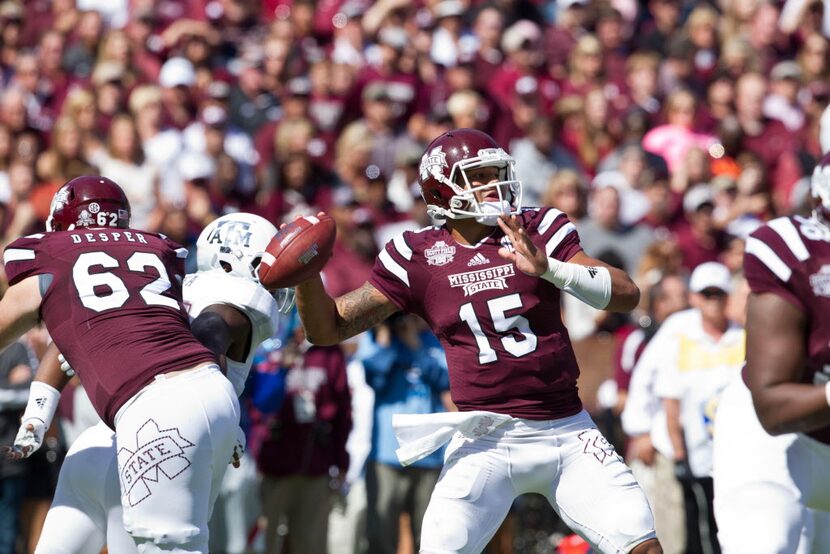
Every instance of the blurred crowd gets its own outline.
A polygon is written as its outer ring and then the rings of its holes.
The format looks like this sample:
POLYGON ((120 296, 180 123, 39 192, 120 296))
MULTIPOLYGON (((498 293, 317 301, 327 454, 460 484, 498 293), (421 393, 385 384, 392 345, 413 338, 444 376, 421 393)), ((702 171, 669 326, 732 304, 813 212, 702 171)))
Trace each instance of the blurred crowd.
MULTIPOLYGON (((687 453, 678 451, 677 424, 684 432, 682 399, 696 386, 667 386, 655 368, 634 372, 641 354, 670 313, 689 308, 703 313, 705 334, 687 339, 708 352, 709 369, 734 362, 731 329, 742 324, 742 254, 746 234, 774 216, 809 212, 808 178, 830 139, 821 133, 821 118, 830 102, 830 7, 817 0, 416 0, 5 0, 0 3, 0 245, 44 228, 52 196, 62 182, 92 172, 116 180, 129 195, 135 228, 161 232, 190 248, 206 223, 227 212, 250 211, 277 223, 324 209, 338 222, 338 241, 324 277, 331 294, 342 294, 364 283, 381 246, 398 232, 431 224, 416 183, 423 147, 443 130, 470 126, 488 132, 515 157, 526 206, 555 206, 575 221, 586 253, 627 270, 642 289, 642 307, 630 315, 604 314, 567 297, 563 312, 583 368, 582 396, 620 452, 650 470, 656 483, 695 484, 676 474, 687 453), (629 380, 642 405, 619 425, 629 397, 629 380), (704 264, 704 277, 688 282, 693 271, 704 264), (661 456, 668 461, 668 473, 659 471, 661 456)), ((332 537, 332 552, 391 552, 416 544, 424 500, 440 468, 440 457, 405 471, 394 463, 394 440, 386 420, 392 412, 453 409, 435 345, 418 321, 400 320, 342 347, 309 350, 294 320, 263 348, 248 399, 252 448, 248 473, 228 485, 230 507, 216 552, 241 552, 252 544, 270 551, 321 552, 319 544, 294 541, 332 537), (252 522, 234 519, 246 497, 257 497, 252 522)), ((64 393, 63 422, 38 456, 21 463, 0 462, 0 553, 32 550, 66 444, 86 425, 83 394, 64 393)), ((48 338, 40 331, 0 356, 0 435, 5 445, 13 441, 29 382, 48 338)), ((563 528, 533 499, 522 501, 491 547, 495 552, 533 552, 563 528)), ((684 528, 683 490, 664 499, 677 529, 684 528)), ((706 464, 695 462, 687 469, 705 488, 706 464)))

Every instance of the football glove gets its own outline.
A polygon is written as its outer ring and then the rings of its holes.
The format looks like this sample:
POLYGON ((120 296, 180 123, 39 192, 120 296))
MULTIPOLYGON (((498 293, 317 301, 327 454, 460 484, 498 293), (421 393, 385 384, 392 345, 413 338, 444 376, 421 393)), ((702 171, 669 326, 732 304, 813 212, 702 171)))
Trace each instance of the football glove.
POLYGON ((60 364, 60 369, 69 377, 73 377, 75 374, 75 372, 66 359, 62 354, 58 354, 58 360, 60 364))
POLYGON ((6 456, 11 459, 19 459, 28 457, 40 448, 46 431, 50 426, 55 413, 60 396, 59 390, 41 381, 33 381, 30 386, 29 399, 21 421, 21 425, 13 445, 6 448, 6 456))
POLYGON ((241 460, 245 452, 246 446, 246 438, 244 432, 241 427, 237 427, 237 432, 236 443, 234 447, 230 463, 234 468, 239 468, 241 464, 241 460))

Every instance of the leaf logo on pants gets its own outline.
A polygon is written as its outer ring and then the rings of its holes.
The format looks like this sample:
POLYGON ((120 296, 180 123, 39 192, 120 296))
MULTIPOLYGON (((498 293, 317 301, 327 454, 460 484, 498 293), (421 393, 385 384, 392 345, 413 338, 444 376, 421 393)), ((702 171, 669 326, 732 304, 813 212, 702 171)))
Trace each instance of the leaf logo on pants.
POLYGON ((118 462, 122 493, 130 506, 134 506, 153 494, 150 483, 158 483, 160 472, 169 480, 174 479, 192 464, 185 455, 184 449, 196 446, 182 436, 177 428, 161 429, 153 419, 148 419, 136 433, 136 450, 131 450, 123 446, 118 449, 118 462))

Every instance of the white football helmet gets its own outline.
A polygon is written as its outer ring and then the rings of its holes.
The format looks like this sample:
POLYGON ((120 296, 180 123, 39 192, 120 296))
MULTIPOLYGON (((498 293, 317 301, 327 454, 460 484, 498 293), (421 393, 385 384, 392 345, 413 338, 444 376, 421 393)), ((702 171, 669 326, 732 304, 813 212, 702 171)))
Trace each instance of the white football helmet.
MULTIPOLYGON (((197 265, 198 271, 218 270, 259 283, 259 279, 257 269, 268 244, 277 231, 276 227, 264 218, 250 213, 239 212, 222 216, 210 223, 202 232, 197 241, 197 265)), ((294 289, 277 289, 273 294, 280 312, 288 313, 294 305, 294 289)))

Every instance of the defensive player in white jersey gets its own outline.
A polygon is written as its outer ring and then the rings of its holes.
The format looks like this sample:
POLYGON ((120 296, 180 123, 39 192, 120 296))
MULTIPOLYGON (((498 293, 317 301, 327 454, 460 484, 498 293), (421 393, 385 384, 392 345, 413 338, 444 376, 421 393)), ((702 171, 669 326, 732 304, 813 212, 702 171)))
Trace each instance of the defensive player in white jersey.
MULTIPOLYGON (((258 283, 256 269, 266 245, 276 231, 273 225, 261 217, 245 213, 222 216, 204 229, 197 242, 198 273, 186 275, 183 285, 184 302, 192 321, 193 333, 209 348, 226 359, 227 375, 238 395, 243 391, 256 347, 275 332, 279 311, 289 311, 293 303, 293 291, 278 291, 277 299, 258 283)), ((62 466, 56 492, 36 552, 40 554, 98 553, 106 542, 110 552, 135 552, 135 545, 123 527, 116 459, 115 434, 103 421, 85 431, 71 447, 62 466)), ((165 494, 161 488, 154 494, 165 494)))
POLYGON ((830 276, 830 155, 826 155, 819 163, 810 182, 815 207, 811 218, 798 216, 774 219, 754 232, 746 242, 744 269, 751 290, 747 308, 747 361, 742 375, 723 392, 715 420, 714 458, 715 510, 723 553, 781 553, 830 552, 830 480, 826 479, 830 462, 830 276))

